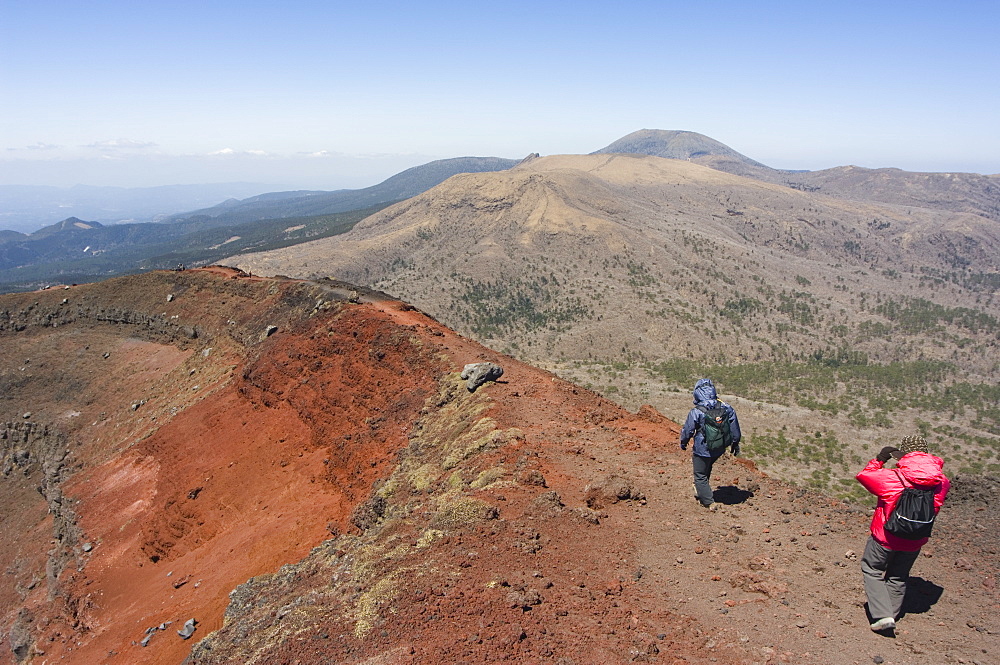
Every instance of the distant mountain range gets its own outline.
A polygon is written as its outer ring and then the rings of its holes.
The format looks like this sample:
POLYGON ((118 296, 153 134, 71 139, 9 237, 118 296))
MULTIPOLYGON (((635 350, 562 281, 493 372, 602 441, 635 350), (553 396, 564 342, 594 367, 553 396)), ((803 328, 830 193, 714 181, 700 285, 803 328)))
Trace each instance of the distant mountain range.
POLYGON ((458 173, 472 173, 505 170, 517 164, 519 160, 490 157, 462 157, 435 161, 408 169, 374 186, 357 190, 281 192, 252 197, 241 201, 229 201, 211 208, 171 216, 164 221, 168 223, 199 220, 220 226, 227 226, 267 219, 279 219, 333 214, 362 209, 398 201, 417 195, 458 173))
POLYGON ((168 214, 207 206, 232 198, 244 198, 272 190, 277 187, 258 183, 216 183, 218 184, 176 185, 140 188, 102 187, 79 185, 67 188, 42 186, 0 185, 0 228, 26 233, 34 232, 39 226, 53 223, 70 215, 83 219, 94 220, 105 223, 142 222, 159 221, 168 214))
POLYGON ((32 289, 56 282, 89 282, 119 274, 186 264, 207 264, 235 252, 256 251, 280 247, 348 231, 357 221, 389 204, 413 196, 458 173, 508 169, 519 160, 484 157, 466 157, 431 162, 404 171, 375 186, 358 190, 273 192, 240 200, 230 200, 216 206, 166 218, 160 223, 102 225, 71 218, 26 235, 9 230, 0 234, 0 291, 32 289))
MULTIPOLYGON (((367 214, 422 193, 458 173, 496 172, 512 168, 519 160, 490 157, 467 157, 435 161, 408 169, 372 187, 357 190, 272 192, 241 199, 232 198, 213 206, 164 217, 158 224, 91 224, 92 229, 66 228, 57 224, 27 235, 11 231, 0 232, 0 291, 29 289, 57 281, 84 282, 124 273, 183 264, 202 265, 235 254, 285 247, 346 231, 367 214)), ((970 213, 1000 222, 1000 176, 959 173, 911 173, 893 169, 866 169, 850 166, 811 172, 772 169, 704 135, 688 131, 638 130, 591 154, 639 154, 686 161, 720 171, 813 194, 858 201, 970 213)))

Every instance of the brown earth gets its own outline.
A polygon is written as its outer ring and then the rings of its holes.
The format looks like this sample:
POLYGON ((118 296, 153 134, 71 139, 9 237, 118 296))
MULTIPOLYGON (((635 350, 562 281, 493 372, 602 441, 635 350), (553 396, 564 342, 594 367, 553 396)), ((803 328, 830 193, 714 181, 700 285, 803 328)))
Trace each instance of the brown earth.
POLYGON ((997 590, 997 486, 983 479, 958 478, 938 532, 916 565, 905 615, 894 638, 868 631, 858 561, 867 533, 868 512, 764 477, 750 461, 725 457, 715 471, 719 512, 705 511, 691 497, 690 456, 676 448, 678 426, 648 407, 632 414, 593 393, 469 341, 403 303, 340 284, 257 278, 217 269, 160 273, 0 298, 0 527, 9 546, 0 551, 6 662, 55 663, 580 663, 989 663, 998 661, 997 590), (501 379, 470 393, 458 376, 465 363, 493 360, 506 370, 501 379), (191 617, 198 621, 194 638, 185 641, 176 632, 191 617))

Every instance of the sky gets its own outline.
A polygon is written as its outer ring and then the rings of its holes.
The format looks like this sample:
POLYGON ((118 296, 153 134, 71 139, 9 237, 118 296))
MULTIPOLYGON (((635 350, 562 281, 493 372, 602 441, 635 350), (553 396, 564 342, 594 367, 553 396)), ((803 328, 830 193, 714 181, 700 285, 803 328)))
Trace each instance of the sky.
POLYGON ((129 187, 240 181, 273 183, 288 188, 338 189, 369 186, 411 166, 445 157, 591 153, 640 128, 699 132, 774 168, 814 170, 849 164, 920 171, 1000 172, 1000 48, 1000 3, 962 0, 812 3, 732 0, 607 2, 603 1, 385 2, 210 0, 138 3, 133 1, 0 0, 0 185, 109 185, 129 187))

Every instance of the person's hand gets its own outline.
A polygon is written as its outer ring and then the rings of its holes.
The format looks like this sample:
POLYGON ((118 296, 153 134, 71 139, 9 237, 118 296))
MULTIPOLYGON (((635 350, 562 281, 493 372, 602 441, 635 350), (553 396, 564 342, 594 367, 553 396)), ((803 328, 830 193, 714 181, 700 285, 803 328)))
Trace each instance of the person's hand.
POLYGON ((682 451, 686 451, 687 447, 687 443, 682 443, 681 442, 680 447, 682 451))
POLYGON ((731 454, 735 456, 739 456, 740 454, 740 448, 739 444, 734 444, 731 448, 731 454))
POLYGON ((892 455, 893 452, 898 452, 898 448, 891 446, 886 446, 876 455, 876 459, 884 464, 887 462, 892 455))

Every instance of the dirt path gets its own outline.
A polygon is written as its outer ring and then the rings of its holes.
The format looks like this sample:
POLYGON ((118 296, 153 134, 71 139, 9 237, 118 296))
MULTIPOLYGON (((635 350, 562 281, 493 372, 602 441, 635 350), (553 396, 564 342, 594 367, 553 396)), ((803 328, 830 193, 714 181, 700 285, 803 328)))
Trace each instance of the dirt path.
POLYGON ((944 663, 996 663, 1000 657, 997 620, 996 563, 980 559, 956 540, 956 523, 941 531, 926 547, 914 568, 905 610, 894 637, 871 633, 865 611, 859 560, 867 537, 868 514, 765 478, 728 455, 717 464, 713 477, 717 500, 724 504, 717 513, 702 509, 692 496, 690 455, 671 447, 650 457, 645 451, 613 451, 602 462, 636 478, 647 498, 646 505, 633 505, 634 545, 643 573, 645 600, 653 607, 693 617, 704 630, 706 648, 740 647, 757 663, 783 662, 839 665, 870 663, 937 665, 944 663), (970 560, 987 565, 974 570, 970 560))

